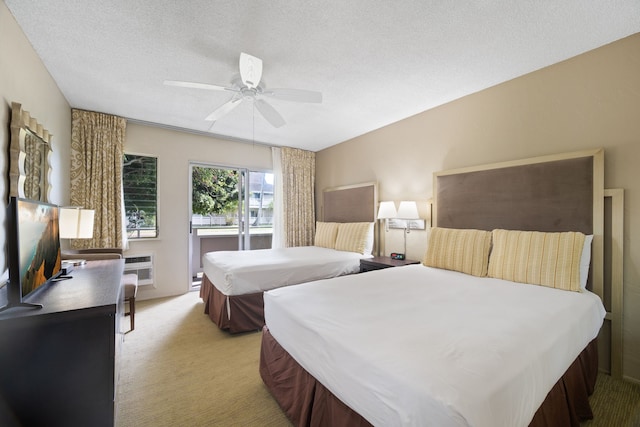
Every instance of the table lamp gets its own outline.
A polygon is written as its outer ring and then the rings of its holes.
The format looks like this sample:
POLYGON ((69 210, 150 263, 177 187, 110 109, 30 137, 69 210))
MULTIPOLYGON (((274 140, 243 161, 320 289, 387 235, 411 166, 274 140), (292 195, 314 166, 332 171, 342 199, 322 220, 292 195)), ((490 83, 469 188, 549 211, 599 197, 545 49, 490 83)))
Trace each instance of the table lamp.
MULTIPOLYGON (((86 209, 78 207, 61 207, 59 215, 59 234, 61 239, 89 239, 93 237, 93 228, 95 211, 90 209, 86 209)), ((79 259, 69 259, 64 262, 75 265, 83 265, 87 260, 79 259)))

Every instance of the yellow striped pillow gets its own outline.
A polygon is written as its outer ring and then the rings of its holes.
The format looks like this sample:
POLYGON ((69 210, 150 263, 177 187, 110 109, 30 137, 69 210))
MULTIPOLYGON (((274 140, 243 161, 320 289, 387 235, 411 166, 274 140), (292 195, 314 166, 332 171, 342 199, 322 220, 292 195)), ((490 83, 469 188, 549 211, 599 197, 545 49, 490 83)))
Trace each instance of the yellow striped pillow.
POLYGON ((372 223, 368 222, 359 222, 355 223, 341 223, 339 224, 335 247, 336 250, 354 252, 364 254, 367 243, 369 233, 372 228, 372 223))
POLYGON ((316 231, 314 241, 314 246, 323 247, 333 249, 335 248, 335 243, 338 230, 338 223, 332 222, 316 222, 316 231))
POLYGON ((487 275, 487 269, 491 244, 491 232, 487 231, 470 229, 456 229, 433 227, 430 233, 428 246, 423 263, 427 266, 462 272, 468 274, 482 277, 487 275))
POLYGON ((489 265, 488 276, 523 283, 540 285, 565 290, 580 291, 580 261, 584 243, 585 235, 579 232, 563 232, 553 233, 505 230, 493 230, 493 247, 489 265))

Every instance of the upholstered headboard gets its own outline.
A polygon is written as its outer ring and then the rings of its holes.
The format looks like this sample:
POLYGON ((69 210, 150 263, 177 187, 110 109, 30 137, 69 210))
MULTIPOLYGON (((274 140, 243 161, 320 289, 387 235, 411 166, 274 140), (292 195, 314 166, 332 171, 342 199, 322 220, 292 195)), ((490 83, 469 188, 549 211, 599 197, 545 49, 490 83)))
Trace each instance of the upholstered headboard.
POLYGON ((321 217, 324 222, 375 222, 377 202, 377 187, 376 183, 364 183, 353 185, 343 186, 325 189, 323 192, 323 214, 321 217))
POLYGON ((488 230, 499 228, 505 229, 554 232, 561 231, 576 231, 594 235, 592 250, 593 255, 591 284, 590 288, 602 297, 602 238, 604 222, 604 170, 603 149, 592 150, 526 159, 434 173, 434 197, 433 226, 452 228, 470 228, 488 230))
POLYGON ((440 227, 469 228, 491 230, 496 228, 552 232, 565 231, 579 231, 585 234, 592 234, 594 222, 593 213, 594 189, 593 158, 589 156, 583 157, 457 173, 442 173, 437 176, 437 222, 440 227))
POLYGON ((622 353, 622 285, 604 289, 604 221, 605 217, 604 162, 604 153, 602 149, 597 149, 445 171, 433 173, 433 225, 438 227, 492 230, 496 228, 550 232, 567 231, 579 231, 585 234, 593 234, 591 265, 588 288, 605 300, 610 299, 616 302, 605 318, 611 322, 602 344, 601 361, 611 358, 611 372, 618 377, 621 373, 622 353), (610 342, 606 337, 608 333, 612 334, 610 342))

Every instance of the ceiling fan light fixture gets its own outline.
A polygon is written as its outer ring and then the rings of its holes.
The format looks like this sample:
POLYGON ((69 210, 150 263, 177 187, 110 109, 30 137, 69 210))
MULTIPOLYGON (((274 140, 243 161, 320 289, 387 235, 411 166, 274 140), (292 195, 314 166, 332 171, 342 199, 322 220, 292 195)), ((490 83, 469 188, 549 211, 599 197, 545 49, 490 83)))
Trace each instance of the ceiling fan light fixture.
POLYGON ((239 63, 240 74, 243 82, 248 88, 253 88, 257 87, 260 82, 262 75, 262 60, 258 58, 248 54, 241 52, 240 56, 239 63))

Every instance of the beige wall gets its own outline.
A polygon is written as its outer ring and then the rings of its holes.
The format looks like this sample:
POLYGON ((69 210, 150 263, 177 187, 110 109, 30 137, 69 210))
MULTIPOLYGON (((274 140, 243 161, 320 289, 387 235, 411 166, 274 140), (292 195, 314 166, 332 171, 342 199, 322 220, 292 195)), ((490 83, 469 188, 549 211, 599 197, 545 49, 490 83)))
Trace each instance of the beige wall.
MULTIPOLYGON (((617 42, 428 111, 317 153, 317 195, 323 188, 377 180, 379 184, 379 200, 412 200, 425 201, 432 197, 432 172, 441 170, 600 147, 605 148, 605 187, 625 189, 624 290, 624 375, 640 381, 640 71, 640 33, 617 42)), ((409 236, 407 255, 420 260, 426 243, 426 232, 412 232, 409 236)), ((386 244, 387 251, 402 251, 402 233, 398 230, 390 230, 386 244)), ((421 207, 426 214, 426 202, 421 207)))
POLYGON ((189 173, 189 162, 197 162, 224 166, 245 167, 255 170, 271 170, 272 166, 271 149, 263 145, 226 141, 200 135, 181 132, 128 122, 125 146, 125 152, 158 156, 158 194, 159 206, 158 216, 159 238, 146 241, 131 241, 127 255, 153 253, 155 270, 154 287, 140 287, 138 298, 145 299, 185 293, 190 286, 189 269, 189 173))
POLYGON ((71 115, 69 105, 10 13, 4 2, 0 2, 0 95, 2 99, 0 107, 0 170, 4 179, 0 180, 0 193, 3 207, 0 211, 0 244, 3 249, 0 253, 0 272, 4 272, 7 267, 6 262, 7 251, 5 218, 8 199, 8 158, 10 135, 11 102, 18 102, 53 135, 51 160, 52 170, 50 177, 52 184, 50 198, 54 204, 66 204, 69 199, 69 184, 71 115))

